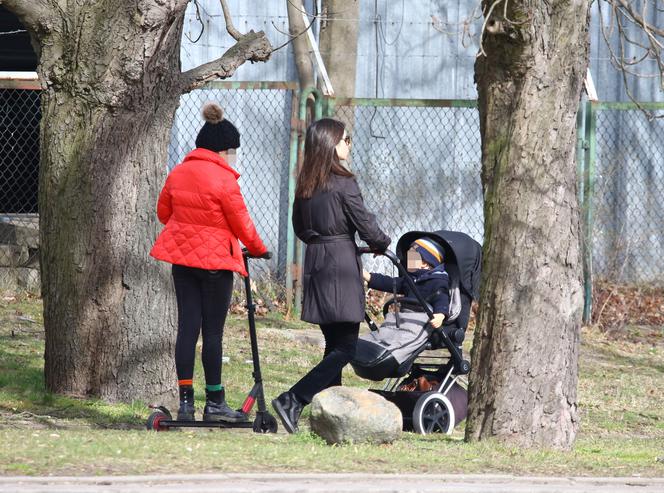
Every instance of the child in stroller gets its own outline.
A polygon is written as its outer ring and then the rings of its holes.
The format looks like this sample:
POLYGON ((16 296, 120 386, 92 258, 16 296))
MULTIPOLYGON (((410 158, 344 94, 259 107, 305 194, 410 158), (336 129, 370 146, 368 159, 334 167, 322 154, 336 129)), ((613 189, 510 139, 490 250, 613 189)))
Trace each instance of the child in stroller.
MULTIPOLYGON (((481 262, 481 247, 477 242, 463 233, 450 231, 424 232, 415 231, 404 234, 397 243, 396 255, 388 250, 383 254, 396 266, 400 274, 397 279, 375 274, 370 275, 371 286, 383 289, 392 284, 390 291, 398 291, 408 296, 390 299, 383 308, 385 321, 380 328, 366 315, 371 332, 360 337, 352 367, 358 376, 376 381, 388 379, 382 390, 371 389, 397 405, 403 413, 404 429, 412 429, 423 434, 435 432, 451 433, 455 425, 464 420, 467 410, 467 392, 458 379, 470 371, 469 362, 463 359, 461 347, 469 319, 472 300, 478 297, 481 262), (440 250, 440 265, 445 260, 444 268, 437 269, 447 275, 433 276, 448 280, 445 292, 431 289, 431 280, 419 280, 422 273, 407 271, 408 252, 413 246, 433 245, 440 250), (427 349, 447 349, 449 356, 427 356, 420 354, 427 349), (444 320, 436 320, 435 312, 447 315, 444 320), (439 325, 440 329, 434 330, 434 324, 439 325), (396 310, 388 311, 393 304, 396 310)), ((426 260, 426 253, 423 260, 435 267, 425 273, 431 274, 438 267, 426 260)), ((362 249, 360 253, 375 253, 362 249)))
MULTIPOLYGON (((436 329, 440 328, 449 310, 449 276, 445 269, 443 248, 431 238, 424 237, 416 240, 411 246, 407 253, 407 265, 408 275, 412 278, 420 293, 431 306, 433 313, 433 319, 429 322, 432 327, 436 329)), ((369 288, 381 291, 404 295, 409 299, 415 299, 415 295, 409 288, 403 277, 394 278, 377 273, 370 273, 364 270, 363 275, 369 288)), ((419 311, 423 311, 421 307, 419 311)))

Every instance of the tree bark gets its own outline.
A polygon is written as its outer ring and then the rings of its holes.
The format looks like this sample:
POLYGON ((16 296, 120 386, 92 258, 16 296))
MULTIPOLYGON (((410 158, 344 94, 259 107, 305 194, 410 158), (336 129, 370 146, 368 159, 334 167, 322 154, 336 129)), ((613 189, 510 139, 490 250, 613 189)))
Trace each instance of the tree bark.
POLYGON ((333 87, 335 97, 355 98, 355 87, 358 33, 359 21, 359 0, 326 0, 324 4, 323 15, 320 37, 320 51, 333 87))
POLYGON ((286 0, 289 25, 289 34, 294 38, 292 42, 295 62, 298 75, 299 84, 301 90, 314 85, 313 64, 310 54, 310 50, 306 34, 302 34, 309 26, 305 24, 301 12, 305 10, 301 0, 286 0))
MULTIPOLYGON (((545 2, 510 0, 506 12, 502 3, 495 7, 487 22, 482 44, 487 56, 479 55, 475 67, 482 141, 482 179, 485 202, 484 266, 478 320, 473 346, 470 385, 470 405, 466 436, 470 441, 493 437, 523 446, 570 448, 578 430, 577 396, 579 335, 582 309, 582 290, 580 260, 579 209, 576 186, 575 145, 575 121, 588 60, 589 1, 545 2)), ((483 5, 487 13, 494 2, 485 0, 483 5)))
POLYGON ((99 6, 69 7, 61 25, 40 40, 42 49, 39 71, 44 88, 42 95, 40 189, 40 217, 42 289, 46 335, 45 374, 47 388, 56 393, 97 396, 110 401, 161 398, 174 394, 175 383, 173 355, 175 334, 174 299, 166 266, 150 260, 148 253, 159 229, 154 211, 156 198, 165 179, 169 133, 180 95, 179 64, 180 39, 184 9, 171 11, 141 2, 137 11, 117 3, 112 10, 99 6))
POLYGON ((208 78, 229 77, 245 60, 267 60, 272 48, 263 33, 249 33, 219 59, 181 75, 180 68, 180 41, 187 0, 156 1, 68 2, 65 7, 41 0, 30 3, 5 0, 5 5, 19 15, 40 47, 39 73, 42 86, 41 154, 39 194, 42 289, 46 337, 45 374, 47 388, 54 392, 79 396, 92 395, 111 401, 152 400, 175 396, 176 379, 173 355, 176 331, 173 292, 168 265, 152 260, 148 254, 160 228, 155 213, 156 199, 166 177, 167 148, 172 124, 181 93, 203 84, 208 78))

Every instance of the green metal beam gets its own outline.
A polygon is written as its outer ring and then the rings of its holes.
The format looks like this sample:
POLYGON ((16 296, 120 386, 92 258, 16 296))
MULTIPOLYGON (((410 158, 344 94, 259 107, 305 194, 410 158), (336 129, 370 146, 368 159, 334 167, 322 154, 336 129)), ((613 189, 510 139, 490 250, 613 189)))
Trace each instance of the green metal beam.
POLYGON ((647 110, 664 110, 664 102, 639 102, 638 104, 633 102, 592 102, 591 104, 594 110, 638 110, 639 106, 647 110))
POLYGON ((584 225, 583 254, 584 284, 584 300, 583 320, 586 324, 591 322, 592 310, 592 285, 593 281, 592 268, 592 244, 593 222, 593 204, 594 192, 596 145, 596 110, 595 106, 592 102, 588 102, 586 106, 585 137, 586 142, 585 149, 584 185, 583 206, 583 221, 584 225))
POLYGON ((418 99, 389 99, 367 98, 334 98, 334 105, 339 106, 360 106, 383 107, 438 107, 461 108, 477 108, 477 100, 440 100, 418 99))
POLYGON ((210 81, 202 88, 209 89, 219 89, 252 90, 290 90, 294 91, 298 89, 298 83, 289 81, 210 81))
POLYGON ((323 111, 323 98, 317 89, 312 86, 303 90, 294 101, 298 101, 297 112, 292 112, 289 170, 288 207, 287 254, 287 303, 289 312, 298 313, 301 305, 302 288, 300 272, 303 261, 304 250, 301 243, 296 238, 292 226, 293 203, 295 199, 296 177, 299 163, 303 157, 304 149, 304 138, 307 126, 307 103, 311 95, 314 100, 314 119, 321 119, 323 111), (297 271, 298 277, 294 276, 297 271))

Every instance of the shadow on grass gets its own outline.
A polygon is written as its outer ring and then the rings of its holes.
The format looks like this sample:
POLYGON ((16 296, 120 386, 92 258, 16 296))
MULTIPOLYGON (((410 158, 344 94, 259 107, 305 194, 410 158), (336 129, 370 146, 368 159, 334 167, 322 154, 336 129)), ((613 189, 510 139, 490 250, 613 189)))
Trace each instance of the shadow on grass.
POLYGON ((36 427, 45 425, 55 428, 64 428, 82 426, 105 429, 118 429, 139 428, 143 425, 145 404, 138 402, 127 404, 109 404, 94 398, 85 399, 53 394, 45 388, 43 361, 43 342, 35 338, 0 336, 0 422, 12 420, 15 424, 15 416, 20 415, 24 417, 23 421, 34 421, 36 427))
POLYGON ((590 350, 591 356, 609 362, 613 365, 625 368, 629 366, 653 370, 664 374, 664 364, 655 363, 653 358, 646 354, 642 356, 634 356, 622 354, 616 347, 610 346, 602 346, 597 344, 593 344, 590 350))

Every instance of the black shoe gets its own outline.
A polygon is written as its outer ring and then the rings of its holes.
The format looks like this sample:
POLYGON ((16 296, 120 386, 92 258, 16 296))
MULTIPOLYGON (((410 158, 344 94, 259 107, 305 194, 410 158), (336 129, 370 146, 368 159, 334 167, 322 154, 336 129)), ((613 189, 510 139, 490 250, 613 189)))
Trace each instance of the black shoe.
POLYGON ((180 387, 179 391, 180 395, 180 404, 177 415, 177 421, 195 421, 194 395, 193 388, 189 387, 180 387))
POLYGON ((272 406, 279 417, 288 433, 298 433, 298 421, 304 406, 292 392, 284 392, 272 401, 272 406))
POLYGON ((232 423, 243 422, 248 420, 247 414, 243 412, 234 410, 229 407, 225 401, 225 392, 223 388, 220 392, 206 392, 206 405, 204 409, 203 418, 204 421, 220 421, 232 423))
POLYGON ((203 418, 204 421, 220 421, 232 423, 243 422, 248 420, 247 414, 243 412, 234 410, 227 405, 225 401, 218 403, 211 401, 207 401, 204 409, 203 418))

